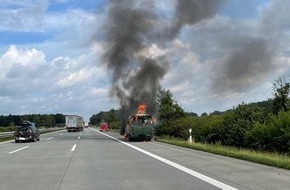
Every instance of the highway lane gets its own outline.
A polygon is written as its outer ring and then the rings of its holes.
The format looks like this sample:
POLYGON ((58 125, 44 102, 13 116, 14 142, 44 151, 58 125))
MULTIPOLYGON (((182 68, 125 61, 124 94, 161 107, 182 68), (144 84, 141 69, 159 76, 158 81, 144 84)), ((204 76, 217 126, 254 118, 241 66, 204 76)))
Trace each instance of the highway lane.
MULTIPOLYGON (((263 165, 250 162, 213 154, 189 149, 166 144, 162 143, 154 142, 155 143, 149 142, 144 143, 136 142, 130 142, 131 145, 141 148, 143 150, 159 156, 165 159, 167 159, 187 168, 209 177, 225 184, 227 184, 238 189, 268 190, 277 189, 283 189, 288 190, 290 186, 290 171, 273 167, 263 165)), ((119 138, 119 135, 113 134, 109 134, 118 138, 119 138)))
POLYGON ((290 171, 288 170, 272 167, 241 160, 227 157, 204 152, 175 146, 157 142, 151 143, 138 143, 133 142, 132 144, 137 146, 143 149, 179 164, 217 180, 240 189, 267 190, 271 190, 275 189, 284 190, 290 189, 290 171))
POLYGON ((83 132, 69 133, 63 131, 50 134, 41 135, 41 141, 33 143, 17 143, 11 142, 0 144, 0 189, 59 189, 63 190, 70 189, 160 189, 219 189, 218 187, 203 180, 197 178, 169 165, 134 148, 135 147, 161 157, 168 160, 185 167, 191 171, 195 171, 223 184, 228 185, 228 189, 289 189, 290 172, 288 171, 250 163, 238 160, 164 144, 156 142, 136 142, 124 143, 121 136, 117 134, 109 132, 103 134, 91 128, 83 132), (115 139, 104 135, 109 135, 117 139, 115 139))
POLYGON ((162 189, 167 190, 174 189, 219 189, 198 179, 192 177, 167 165, 162 164, 157 160, 147 156, 115 140, 106 137, 96 132, 92 134, 85 133, 85 136, 79 141, 78 145, 62 183, 60 189, 133 189, 162 189), (82 175, 76 175, 79 171, 82 175))
POLYGON ((57 133, 41 135, 40 142, 30 142, 16 143, 13 141, 5 144, 1 144, 0 147, 1 154, 0 161, 1 166, 0 171, 0 189, 58 189, 60 180, 68 164, 68 162, 71 156, 71 152, 72 144, 76 143, 78 134, 74 133, 67 137, 66 132, 59 132, 57 133), (10 153, 23 147, 28 147, 28 148, 12 153, 10 153))

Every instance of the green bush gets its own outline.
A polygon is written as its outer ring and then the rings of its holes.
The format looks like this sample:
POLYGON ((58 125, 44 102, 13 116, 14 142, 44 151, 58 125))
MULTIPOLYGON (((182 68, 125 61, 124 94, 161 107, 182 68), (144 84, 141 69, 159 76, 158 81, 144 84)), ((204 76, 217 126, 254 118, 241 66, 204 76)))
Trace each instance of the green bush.
POLYGON ((253 105, 247 105, 243 104, 221 115, 215 115, 199 117, 187 117, 169 121, 159 123, 156 128, 156 134, 159 136, 167 135, 184 139, 188 139, 189 135, 189 129, 192 128, 192 134, 196 142, 200 142, 214 144, 219 144, 227 146, 231 146, 241 148, 248 148, 256 150, 269 151, 275 152, 290 153, 290 112, 281 112, 277 115, 270 114, 266 112, 260 107, 253 105))
POLYGON ((175 137, 186 139, 189 137, 189 128, 192 128, 192 126, 191 124, 193 123, 191 118, 190 117, 186 117, 174 121, 170 123, 170 127, 168 129, 168 135, 175 137))
POLYGON ((289 148, 290 146, 290 112, 281 112, 276 116, 272 115, 268 120, 262 124, 259 123, 255 124, 253 128, 247 132, 246 138, 248 143, 251 148, 271 151, 286 152, 290 152, 289 148))
POLYGON ((196 141, 199 142, 214 144, 221 142, 222 138, 223 140, 224 132, 224 124, 223 126, 224 120, 224 116, 209 116, 207 117, 201 117, 199 122, 198 123, 199 126, 197 127, 195 132, 194 135, 196 141))
POLYGON ((9 132, 17 130, 16 129, 16 127, 14 126, 11 126, 7 127, 0 127, 0 132, 9 132))
POLYGON ((120 121, 112 121, 114 122, 110 122, 109 125, 110 129, 120 129, 121 123, 120 121))
POLYGON ((273 150, 272 143, 272 138, 273 128, 270 128, 268 125, 264 124, 256 123, 253 128, 246 133, 246 144, 247 144, 249 148, 260 150, 273 150))
POLYGON ((220 137, 223 132, 221 125, 223 120, 223 116, 204 116, 202 117, 187 117, 178 119, 174 121, 160 124, 157 126, 156 131, 157 135, 168 135, 174 137, 185 139, 188 139, 189 135, 189 129, 192 129, 192 134, 196 141, 215 143, 216 141, 220 141, 220 137))
POLYGON ((253 127, 255 123, 261 123, 265 121, 266 115, 262 108, 256 106, 252 106, 244 104, 242 104, 233 110, 225 114, 224 123, 224 135, 222 140, 221 138, 221 141, 223 145, 239 147, 246 147, 246 135, 247 131, 251 130, 253 127))

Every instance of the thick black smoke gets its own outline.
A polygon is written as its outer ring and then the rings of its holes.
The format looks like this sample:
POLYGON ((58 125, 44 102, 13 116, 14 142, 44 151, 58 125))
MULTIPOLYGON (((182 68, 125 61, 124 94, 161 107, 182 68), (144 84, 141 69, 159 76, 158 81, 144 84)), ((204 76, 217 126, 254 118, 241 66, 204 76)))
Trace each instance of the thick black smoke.
MULTIPOLYGON (((157 91, 160 86, 160 81, 166 73, 169 65, 165 57, 160 56, 155 58, 147 57, 143 54, 151 45, 160 42, 160 35, 156 32, 160 26, 156 25, 159 21, 153 0, 140 1, 130 0, 111 0, 109 4, 106 24, 105 26, 107 37, 107 43, 106 52, 104 56, 104 60, 108 68, 113 73, 111 95, 119 97, 123 118, 123 126, 129 115, 137 112, 138 105, 141 103, 147 104, 147 111, 155 115, 156 109, 156 97, 157 91)), ((167 27, 163 30, 162 39, 169 41, 173 40, 183 26, 187 24, 191 25, 214 15, 217 6, 222 0, 177 0, 176 5, 175 17, 171 22, 170 27, 167 27)))
POLYGON ((183 26, 188 25, 193 25, 201 21, 209 18, 214 16, 224 1, 225 0, 179 0, 177 1, 176 2, 176 6, 174 19, 169 29, 166 30, 168 31, 167 36, 170 40, 171 39, 175 38, 176 36, 180 31, 183 26))
POLYGON ((108 13, 108 20, 106 25, 108 45, 104 58, 108 67, 113 73, 113 77, 111 93, 119 98, 123 117, 123 122, 125 122, 130 114, 137 113, 138 106, 141 102, 147 104, 147 110, 151 113, 155 113, 155 102, 157 90, 160 85, 159 81, 162 79, 166 72, 168 65, 164 59, 155 59, 147 58, 142 51, 150 46, 154 42, 150 37, 154 27, 152 24, 156 17, 153 10, 154 6, 153 1, 147 1, 146 5, 143 3, 136 3, 136 1, 130 0, 125 0, 121 1, 118 0, 110 2, 108 13))

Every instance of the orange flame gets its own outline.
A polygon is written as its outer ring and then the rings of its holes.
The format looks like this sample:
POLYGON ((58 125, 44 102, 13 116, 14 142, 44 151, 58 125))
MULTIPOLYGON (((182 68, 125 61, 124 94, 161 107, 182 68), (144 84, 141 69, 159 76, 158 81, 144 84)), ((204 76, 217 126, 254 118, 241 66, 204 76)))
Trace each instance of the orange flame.
POLYGON ((140 104, 138 107, 138 112, 136 113, 141 114, 145 114, 146 113, 147 105, 145 104, 140 104))

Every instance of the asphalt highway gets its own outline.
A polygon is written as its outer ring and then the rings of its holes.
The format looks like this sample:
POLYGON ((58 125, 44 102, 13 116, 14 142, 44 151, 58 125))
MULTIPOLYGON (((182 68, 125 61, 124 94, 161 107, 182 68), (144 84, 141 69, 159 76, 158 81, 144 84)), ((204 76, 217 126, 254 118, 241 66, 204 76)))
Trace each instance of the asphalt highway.
POLYGON ((190 189, 203 190, 213 190, 217 189, 234 190, 238 189, 245 190, 290 189, 290 171, 225 157, 156 142, 125 142, 121 135, 111 132, 100 132, 95 128, 87 128, 82 132, 75 132, 69 133, 65 131, 60 131, 41 135, 39 142, 25 142, 17 143, 10 141, 4 143, 0 143, 0 189, 20 190, 27 189, 56 190, 114 190, 118 189, 131 190, 184 190, 190 189))

